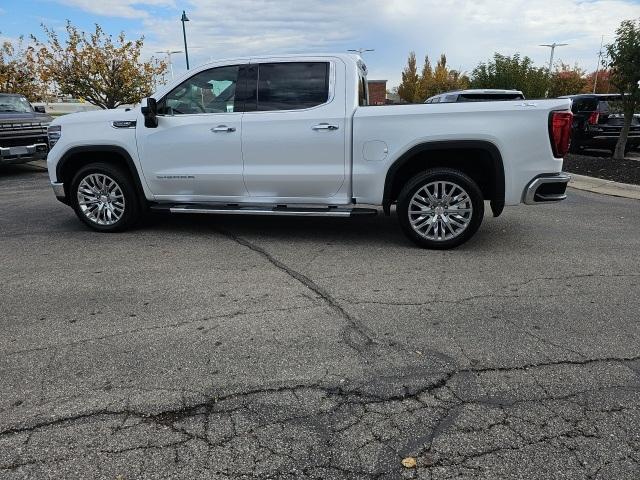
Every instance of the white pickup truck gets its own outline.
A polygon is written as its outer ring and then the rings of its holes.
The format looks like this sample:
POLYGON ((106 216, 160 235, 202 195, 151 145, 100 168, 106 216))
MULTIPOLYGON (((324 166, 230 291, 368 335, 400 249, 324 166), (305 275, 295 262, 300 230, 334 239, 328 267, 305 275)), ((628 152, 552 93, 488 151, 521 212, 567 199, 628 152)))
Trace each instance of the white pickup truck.
POLYGON ((106 232, 125 230, 147 209, 179 213, 327 216, 339 217, 377 213, 379 206, 388 215, 393 204, 405 234, 419 246, 431 248, 452 248, 468 240, 478 230, 484 215, 484 202, 489 201, 495 217, 505 205, 532 204, 563 200, 569 177, 562 173, 562 157, 568 150, 572 117, 569 99, 376 106, 368 106, 367 68, 357 55, 338 54, 270 56, 243 58, 215 62, 198 67, 143 101, 141 108, 79 113, 57 118, 49 128, 50 151, 47 160, 50 178, 56 197, 73 208, 80 219, 95 230, 106 232))

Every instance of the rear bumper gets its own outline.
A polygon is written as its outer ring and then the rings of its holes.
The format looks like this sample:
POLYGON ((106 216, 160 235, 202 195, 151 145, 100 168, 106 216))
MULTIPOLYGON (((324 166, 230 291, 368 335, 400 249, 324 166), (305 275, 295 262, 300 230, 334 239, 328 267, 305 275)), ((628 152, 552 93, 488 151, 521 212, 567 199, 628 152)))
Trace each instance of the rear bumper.
POLYGON ((569 175, 565 173, 560 173, 556 174, 544 174, 535 178, 528 184, 523 193, 523 202, 530 205, 535 204, 556 202, 566 199, 566 187, 570 179, 569 175))
POLYGON ((39 143, 35 144, 16 147, 0 147, 0 164, 15 164, 24 163, 36 160, 45 159, 48 152, 48 145, 45 143, 39 143))
MULTIPOLYGON (((610 134, 600 133, 602 134, 585 135, 575 138, 575 142, 578 146, 598 148, 599 147, 612 148, 616 146, 619 138, 619 134, 610 134)), ((633 146, 640 145, 640 133, 632 132, 627 139, 627 146, 633 146)))

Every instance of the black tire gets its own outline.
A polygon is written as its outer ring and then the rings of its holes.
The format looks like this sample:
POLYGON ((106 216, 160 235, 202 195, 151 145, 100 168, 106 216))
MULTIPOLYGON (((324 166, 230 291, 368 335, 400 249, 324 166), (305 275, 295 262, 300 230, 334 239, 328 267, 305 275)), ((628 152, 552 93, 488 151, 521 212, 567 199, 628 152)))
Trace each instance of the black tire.
MULTIPOLYGON (((409 180, 400 193, 398 198, 396 211, 402 228, 407 237, 420 247, 432 249, 449 249, 457 247, 471 238, 479 228, 484 216, 484 201, 482 193, 477 184, 467 175, 457 170, 446 168, 434 168, 418 174, 409 180), (465 203, 465 207, 471 206, 469 216, 463 215, 456 215, 466 226, 461 228, 449 223, 449 227, 443 226, 448 221, 441 220, 439 227, 445 231, 441 239, 434 233, 433 238, 427 238, 429 230, 422 234, 418 233, 411 224, 410 215, 410 205, 412 200, 417 193, 432 182, 448 182, 465 191, 469 200, 465 203), (458 229, 455 234, 454 227, 458 229), (452 235, 451 239, 446 237, 452 235), (449 234, 447 228, 451 230, 449 234)), ((424 221, 427 217, 415 213, 412 209, 414 220, 421 219, 420 222, 424 221)), ((441 214, 440 219, 449 218, 449 216, 443 217, 441 214)), ((437 198, 437 190, 434 194, 437 198)))
POLYGON ((94 230, 107 233, 123 231, 133 226, 139 218, 141 210, 140 202, 133 182, 129 173, 125 170, 118 166, 104 162, 95 162, 84 166, 78 170, 72 180, 69 192, 69 198, 72 206, 76 214, 81 221, 94 230), (79 200, 78 189, 81 182, 90 175, 96 174, 106 176, 114 182, 119 188, 124 198, 123 206, 123 210, 119 219, 113 223, 109 224, 99 224, 96 220, 92 220, 83 210, 79 200))

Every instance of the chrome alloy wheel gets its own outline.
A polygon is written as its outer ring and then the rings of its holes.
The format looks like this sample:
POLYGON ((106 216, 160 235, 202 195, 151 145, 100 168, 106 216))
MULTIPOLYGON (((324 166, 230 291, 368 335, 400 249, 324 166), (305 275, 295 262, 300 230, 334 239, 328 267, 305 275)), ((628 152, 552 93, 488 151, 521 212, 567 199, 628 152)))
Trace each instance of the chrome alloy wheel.
POLYGON ((125 199, 121 187, 110 177, 101 173, 94 173, 86 176, 80 181, 77 191, 77 197, 79 206, 84 215, 92 222, 101 225, 113 225, 121 219, 125 209, 125 199))
POLYGON ((472 218, 473 208, 470 196, 463 188, 454 183, 446 181, 435 181, 427 184, 418 189, 410 201, 408 212, 410 224, 414 231, 426 239, 434 241, 445 241, 457 237, 468 227, 472 218))

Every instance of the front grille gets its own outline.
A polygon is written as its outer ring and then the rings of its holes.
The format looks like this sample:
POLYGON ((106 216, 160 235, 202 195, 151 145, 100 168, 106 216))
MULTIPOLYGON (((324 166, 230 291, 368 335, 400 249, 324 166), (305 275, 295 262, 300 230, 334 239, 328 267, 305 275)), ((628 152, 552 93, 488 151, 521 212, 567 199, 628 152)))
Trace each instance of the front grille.
POLYGON ((0 125, 0 146, 5 147, 31 145, 37 143, 47 143, 47 129, 48 123, 38 122, 2 122, 0 125))
POLYGON ((42 137, 20 137, 4 138, 0 137, 0 147, 6 147, 27 146, 35 144, 42 143, 47 144, 48 140, 46 136, 42 137))

